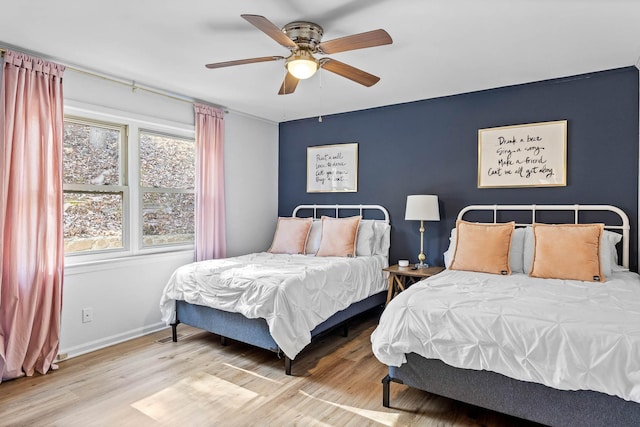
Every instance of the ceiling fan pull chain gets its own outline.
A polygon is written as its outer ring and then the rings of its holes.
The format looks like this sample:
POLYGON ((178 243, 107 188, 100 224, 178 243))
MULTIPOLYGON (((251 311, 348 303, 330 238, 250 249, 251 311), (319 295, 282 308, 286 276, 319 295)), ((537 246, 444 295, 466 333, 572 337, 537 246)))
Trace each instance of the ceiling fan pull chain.
MULTIPOLYGON (((319 100, 320 109, 322 112, 322 105, 323 107, 322 99, 323 79, 323 71, 321 68, 319 71, 319 89, 320 87, 319 100)), ((318 123, 322 123, 323 120, 322 115, 321 113, 318 117, 318 123)))

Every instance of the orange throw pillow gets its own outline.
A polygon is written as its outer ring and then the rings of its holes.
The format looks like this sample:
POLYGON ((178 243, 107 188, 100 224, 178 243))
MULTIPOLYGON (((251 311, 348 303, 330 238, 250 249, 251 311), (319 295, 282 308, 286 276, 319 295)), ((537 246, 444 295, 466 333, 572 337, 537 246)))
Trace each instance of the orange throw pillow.
POLYGON ((279 217, 273 241, 271 247, 267 252, 279 254, 304 254, 307 240, 312 223, 312 218, 300 218, 290 217, 292 218, 279 217))
POLYGON ((322 235, 319 249, 315 256, 330 256, 351 257, 355 256, 356 241, 358 228, 361 220, 361 216, 356 216, 344 218, 333 218, 322 215, 322 235))
POLYGON ((511 274, 509 258, 512 233, 515 227, 515 222, 502 223, 498 224, 474 223, 458 220, 456 224, 456 247, 452 262, 449 268, 453 270, 463 270, 506 275, 511 274))
POLYGON ((600 242, 604 228, 604 224, 565 224, 561 225, 533 224, 534 242, 534 252, 532 269, 530 273, 531 277, 589 281, 605 281, 600 262, 600 242))

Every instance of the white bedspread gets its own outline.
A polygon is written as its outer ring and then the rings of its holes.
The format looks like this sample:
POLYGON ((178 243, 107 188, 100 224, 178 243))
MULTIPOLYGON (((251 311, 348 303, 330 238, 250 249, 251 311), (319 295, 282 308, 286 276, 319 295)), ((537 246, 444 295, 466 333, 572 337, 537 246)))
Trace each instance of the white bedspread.
POLYGON ((170 323, 175 320, 175 300, 181 300, 222 310, 240 313, 249 318, 264 318, 268 324, 271 335, 280 348, 292 360, 311 340, 310 331, 335 313, 358 301, 385 289, 387 285, 381 270, 387 265, 387 258, 382 255, 350 258, 340 257, 317 257, 301 255, 269 254, 265 252, 223 259, 203 261, 183 266, 176 270, 165 287, 160 304, 163 322, 170 323))
POLYGON ((584 389, 602 392, 640 403, 640 275, 627 272, 615 272, 605 283, 599 283, 531 278, 523 274, 504 276, 448 270, 415 285, 399 295, 387 306, 372 337, 373 352, 381 362, 390 366, 399 366, 406 361, 405 353, 414 352, 426 358, 439 359, 454 367, 497 372, 516 379, 544 384, 557 389, 570 390, 584 389))

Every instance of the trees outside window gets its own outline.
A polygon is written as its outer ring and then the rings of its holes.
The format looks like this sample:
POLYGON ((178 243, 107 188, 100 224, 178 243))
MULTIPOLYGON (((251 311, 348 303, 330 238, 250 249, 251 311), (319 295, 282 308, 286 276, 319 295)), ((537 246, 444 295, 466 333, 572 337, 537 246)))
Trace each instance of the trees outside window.
POLYGON ((194 192, 195 174, 195 144, 193 140, 141 130, 139 139, 140 165, 140 181, 142 237, 144 247, 190 243, 194 243, 195 211, 195 196, 194 192))
POLYGON ((126 126, 108 123, 95 122, 73 118, 66 118, 64 125, 63 171, 64 205, 64 245, 66 254, 90 251, 122 249, 126 247, 126 230, 124 213, 128 210, 128 190, 126 179, 124 156, 126 144, 126 126))
POLYGON ((74 117, 66 117, 64 129, 64 242, 66 255, 144 250, 146 248, 168 248, 194 244, 194 220, 195 144, 193 139, 146 130, 138 130, 135 141, 129 142, 129 126, 74 117), (139 186, 129 187, 130 177, 139 177, 139 186), (137 149, 130 150, 129 144, 135 145, 137 149))

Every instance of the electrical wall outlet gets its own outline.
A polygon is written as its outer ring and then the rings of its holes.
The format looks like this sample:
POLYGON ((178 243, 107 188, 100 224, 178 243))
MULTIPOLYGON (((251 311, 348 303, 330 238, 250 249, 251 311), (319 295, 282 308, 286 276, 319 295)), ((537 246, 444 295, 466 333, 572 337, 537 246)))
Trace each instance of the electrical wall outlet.
POLYGON ((82 310, 82 322, 84 323, 88 323, 93 321, 93 308, 85 308, 83 309, 82 310))

